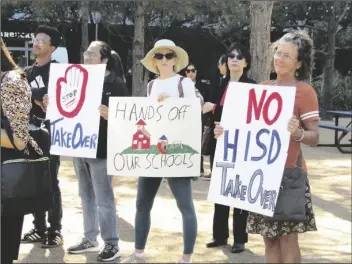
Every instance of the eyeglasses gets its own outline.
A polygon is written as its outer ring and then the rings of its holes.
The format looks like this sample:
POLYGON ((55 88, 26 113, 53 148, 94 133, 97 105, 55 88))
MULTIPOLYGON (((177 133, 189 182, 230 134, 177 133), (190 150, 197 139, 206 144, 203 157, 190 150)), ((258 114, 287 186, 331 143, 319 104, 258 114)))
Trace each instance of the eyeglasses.
POLYGON ((96 57, 98 56, 95 52, 87 51, 86 50, 83 54, 83 56, 96 57))
POLYGON ((162 60, 164 57, 168 60, 170 60, 174 58, 175 56, 176 58, 176 54, 172 53, 168 53, 164 54, 160 53, 155 53, 154 58, 158 60, 162 60))
POLYGON ((187 70, 184 72, 189 73, 191 72, 194 73, 196 72, 196 69, 185 69, 187 70))
POLYGON ((237 54, 237 55, 233 53, 229 53, 228 56, 228 58, 232 59, 237 58, 237 60, 241 60, 245 57, 243 55, 239 54, 237 54))
POLYGON ((286 53, 282 53, 281 51, 276 51, 274 54, 274 58, 280 58, 284 60, 293 60, 297 59, 297 58, 286 53))
POLYGON ((32 40, 32 44, 40 45, 49 44, 50 44, 50 42, 46 42, 45 40, 33 38, 32 40))

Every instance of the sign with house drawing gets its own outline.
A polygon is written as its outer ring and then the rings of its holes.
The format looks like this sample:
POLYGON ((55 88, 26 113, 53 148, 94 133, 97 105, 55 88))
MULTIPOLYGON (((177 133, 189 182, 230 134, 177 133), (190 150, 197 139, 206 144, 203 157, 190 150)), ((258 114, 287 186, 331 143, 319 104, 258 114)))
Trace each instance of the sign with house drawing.
MULTIPOLYGON (((50 74, 48 88, 49 104, 47 109, 46 118, 50 119, 51 127, 51 154, 74 157, 95 158, 96 156, 98 141, 100 116, 98 108, 101 103, 101 99, 105 74, 106 64, 91 65, 75 64, 66 64, 52 63, 50 67, 50 74)), ((42 78, 36 78, 35 82, 39 88, 43 86, 42 78)))
POLYGON ((200 175, 201 131, 201 107, 198 99, 170 98, 160 103, 154 98, 111 97, 109 104, 108 135, 108 151, 107 164, 109 175, 159 177, 183 177, 188 176, 197 177, 200 175))

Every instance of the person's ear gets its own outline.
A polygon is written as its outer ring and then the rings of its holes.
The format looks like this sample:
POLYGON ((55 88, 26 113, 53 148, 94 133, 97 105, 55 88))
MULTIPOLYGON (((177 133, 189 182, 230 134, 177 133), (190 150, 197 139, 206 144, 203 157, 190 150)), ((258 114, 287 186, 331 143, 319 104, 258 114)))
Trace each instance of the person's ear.
POLYGON ((51 54, 52 53, 56 50, 56 47, 54 46, 50 46, 51 50, 51 54))

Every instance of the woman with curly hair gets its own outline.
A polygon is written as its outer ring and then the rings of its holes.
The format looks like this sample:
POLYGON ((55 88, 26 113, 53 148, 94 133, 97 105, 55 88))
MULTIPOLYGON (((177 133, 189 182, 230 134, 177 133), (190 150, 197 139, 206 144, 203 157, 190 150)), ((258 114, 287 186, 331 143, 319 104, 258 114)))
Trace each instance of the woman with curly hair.
MULTIPOLYGON (((247 229, 248 233, 263 235, 265 246, 265 254, 266 262, 273 263, 297 263, 301 262, 301 254, 297 234, 317 230, 312 204, 309 182, 307 176, 307 168, 301 153, 301 144, 310 145, 317 145, 319 138, 319 112, 317 95, 314 89, 304 81, 309 80, 311 75, 313 66, 313 55, 314 51, 312 39, 304 32, 300 31, 294 31, 286 34, 274 44, 274 53, 273 66, 277 75, 276 81, 265 81, 263 85, 290 86, 296 86, 296 92, 294 108, 294 113, 288 124, 288 129, 291 133, 288 152, 285 169, 295 168, 299 168, 301 172, 300 177, 305 177, 305 213, 304 220, 300 221, 271 221, 265 216, 253 213, 249 213, 247 224, 247 229)), ((217 125, 214 131, 215 136, 218 137, 223 133, 223 128, 217 125)))

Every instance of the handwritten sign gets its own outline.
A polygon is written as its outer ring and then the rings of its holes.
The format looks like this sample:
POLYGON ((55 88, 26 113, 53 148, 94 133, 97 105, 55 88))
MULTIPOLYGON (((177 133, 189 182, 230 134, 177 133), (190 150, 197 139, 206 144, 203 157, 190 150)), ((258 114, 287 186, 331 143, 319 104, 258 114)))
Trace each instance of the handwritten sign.
POLYGON ((134 176, 167 177, 177 177, 200 176, 200 169, 201 129, 201 107, 198 99, 189 99, 169 98, 164 102, 158 103, 155 98, 137 98, 116 97, 110 98, 109 107, 108 132, 108 148, 107 167, 109 175, 134 176))
POLYGON ((222 115, 221 124, 224 128, 224 133, 217 141, 216 149, 208 198, 212 202, 242 209, 272 217, 274 212, 288 150, 290 135, 287 129, 288 121, 292 116, 295 97, 295 87, 270 86, 247 84, 234 82, 229 84, 222 115))
POLYGON ((78 157, 96 158, 96 154, 98 139, 100 117, 98 108, 101 103, 102 93, 106 64, 96 65, 81 65, 59 64, 54 63, 50 67, 50 72, 48 92, 49 100, 47 115, 51 122, 51 154, 78 157))

